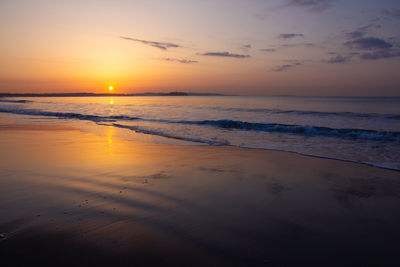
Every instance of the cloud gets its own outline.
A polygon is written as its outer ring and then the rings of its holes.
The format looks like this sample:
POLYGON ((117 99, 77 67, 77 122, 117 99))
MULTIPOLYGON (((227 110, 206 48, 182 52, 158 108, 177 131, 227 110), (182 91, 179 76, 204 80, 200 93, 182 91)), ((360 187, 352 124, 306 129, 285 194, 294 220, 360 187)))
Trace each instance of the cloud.
POLYGON ((349 39, 355 39, 364 37, 364 36, 366 33, 362 31, 357 30, 357 31, 350 32, 346 34, 349 39))
POLYGON ((233 54, 229 52, 207 52, 200 55, 207 56, 226 57, 241 58, 249 58, 250 56, 251 55, 237 54, 233 54))
POLYGON ((288 4, 289 6, 293 6, 305 8, 310 11, 323 11, 333 6, 333 3, 337 0, 289 0, 288 4))
POLYGON ((378 29, 382 27, 381 25, 375 23, 371 23, 371 24, 366 25, 358 28, 357 30, 350 32, 346 33, 347 40, 348 39, 357 39, 362 38, 366 35, 369 30, 373 28, 378 29))
POLYGON ((247 52, 251 50, 252 49, 252 45, 250 44, 245 44, 241 46, 240 49, 245 52, 247 52))
POLYGON ((176 48, 181 47, 180 45, 172 43, 162 42, 150 41, 133 38, 130 37, 120 36, 122 39, 130 41, 139 42, 143 44, 158 48, 163 50, 167 50, 169 48, 176 48))
POLYGON ((296 44, 283 44, 279 47, 282 48, 290 48, 302 46, 307 47, 316 47, 317 45, 313 43, 300 43, 296 44))
POLYGON ((301 45, 304 45, 302 46, 309 47, 316 47, 317 45, 313 43, 305 43, 301 45))
POLYGON ((400 19, 400 9, 393 9, 389 10, 383 10, 381 13, 386 16, 389 16, 396 19, 400 19))
POLYGON ((291 64, 287 64, 276 66, 276 67, 272 69, 272 71, 277 72, 283 72, 293 68, 297 66, 299 66, 303 64, 299 62, 296 62, 291 64))
POLYGON ((282 49, 286 48, 303 47, 309 48, 314 47, 320 47, 321 49, 321 46, 319 46, 313 43, 298 43, 296 44, 283 44, 278 46, 274 48, 268 48, 260 49, 260 51, 265 52, 275 52, 282 49))
POLYGON ((171 58, 163 58, 162 60, 170 62, 178 62, 184 64, 189 64, 198 63, 198 61, 192 60, 183 59, 171 58))
POLYGON ((278 50, 275 48, 266 48, 264 49, 260 49, 260 51, 265 52, 275 52, 278 50))
POLYGON ((393 48, 392 47, 394 46, 390 43, 389 43, 382 39, 374 37, 368 37, 364 38, 361 38, 346 42, 343 44, 352 49, 370 50, 387 49, 393 48))
POLYGON ((351 60, 351 56, 346 56, 346 57, 344 56, 338 55, 336 56, 331 58, 325 61, 322 62, 324 62, 332 64, 339 63, 346 63, 350 61, 351 60))
POLYGON ((399 57, 400 55, 400 51, 381 50, 379 50, 377 51, 369 52, 361 54, 360 58, 364 60, 374 60, 386 58, 399 57))
POLYGON ((367 52, 352 52, 351 55, 359 55, 361 60, 374 60, 387 58, 398 57, 400 56, 400 50, 391 43, 382 39, 374 37, 367 37, 365 38, 360 38, 343 43, 351 49, 363 50, 367 50, 367 52))
POLYGON ((278 37, 281 39, 291 39, 297 37, 304 37, 304 34, 290 33, 282 33, 284 34, 280 34, 278 37))

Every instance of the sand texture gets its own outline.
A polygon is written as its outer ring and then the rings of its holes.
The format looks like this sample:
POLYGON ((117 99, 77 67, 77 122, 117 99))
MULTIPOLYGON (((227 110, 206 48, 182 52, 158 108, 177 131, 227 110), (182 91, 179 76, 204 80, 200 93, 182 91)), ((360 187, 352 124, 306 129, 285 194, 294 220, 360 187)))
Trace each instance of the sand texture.
POLYGON ((301 156, 291 153, 225 147, 197 146, 179 146, 130 142, 113 137, 113 129, 105 127, 105 135, 97 135, 62 125, 35 126, 15 123, 2 119, 0 129, 0 234, 0 257, 5 266, 24 266, 36 264, 59 266, 92 266, 96 265, 121 266, 285 266, 368 265, 393 266, 400 264, 397 245, 400 238, 400 177, 399 172, 345 162, 301 156))

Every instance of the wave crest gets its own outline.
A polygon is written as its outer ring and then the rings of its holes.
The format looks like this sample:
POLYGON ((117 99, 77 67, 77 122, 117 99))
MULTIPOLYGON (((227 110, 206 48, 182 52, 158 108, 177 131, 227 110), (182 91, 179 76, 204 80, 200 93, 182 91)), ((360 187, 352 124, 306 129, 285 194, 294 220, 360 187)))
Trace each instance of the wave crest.
POLYGON ((203 121, 180 121, 179 123, 206 125, 228 129, 236 129, 252 131, 257 131, 274 132, 285 133, 300 134, 312 136, 326 136, 341 137, 357 139, 384 140, 387 141, 400 141, 400 132, 382 131, 359 129, 338 129, 326 127, 304 125, 292 125, 272 123, 254 123, 241 121, 227 120, 205 120, 203 121))
MULTIPOLYGON (((192 121, 174 121, 168 120, 146 119, 138 117, 132 117, 123 115, 105 116, 91 115, 76 113, 68 113, 44 111, 31 109, 8 108, 0 107, 0 112, 3 112, 24 115, 43 116, 55 117, 63 119, 73 119, 86 120, 96 122, 115 122, 120 120, 131 121, 138 120, 159 123, 192 124, 190 125, 208 126, 225 129, 235 130, 258 131, 276 133, 281 133, 296 134, 310 136, 323 136, 341 138, 363 139, 381 141, 400 141, 400 132, 382 131, 363 129, 356 129, 348 128, 340 129, 309 125, 293 125, 273 123, 259 123, 231 120, 214 120, 192 121)), ((162 133, 155 132, 153 133, 149 132, 149 134, 161 135, 162 133)), ((137 128, 131 130, 144 131, 146 130, 137 128)), ((124 125, 118 124, 118 128, 124 125)), ((174 138, 178 137, 170 137, 174 138)))

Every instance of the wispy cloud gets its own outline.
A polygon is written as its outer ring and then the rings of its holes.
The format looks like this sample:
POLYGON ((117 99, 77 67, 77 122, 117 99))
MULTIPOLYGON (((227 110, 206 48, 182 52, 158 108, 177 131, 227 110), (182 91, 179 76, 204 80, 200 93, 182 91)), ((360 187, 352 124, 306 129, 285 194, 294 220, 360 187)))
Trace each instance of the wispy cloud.
POLYGON ((313 43, 299 43, 295 44, 283 44, 279 47, 282 48, 290 48, 302 46, 305 47, 316 47, 317 45, 313 43))
POLYGON ((361 54, 360 58, 366 60, 374 60, 386 58, 400 57, 400 51, 384 50, 381 50, 377 51, 369 52, 361 54))
POLYGON ((260 49, 260 51, 265 52, 275 52, 278 50, 275 48, 266 48, 264 49, 260 49))
POLYGON ((396 19, 400 19, 400 9, 392 9, 388 10, 386 9, 381 12, 381 13, 386 16, 389 16, 396 19))
POLYGON ((245 52, 248 52, 253 48, 251 44, 245 44, 241 46, 240 49, 245 52))
POLYGON ((385 49, 389 49, 394 46, 393 45, 382 39, 374 37, 368 37, 364 38, 361 38, 346 42, 343 44, 352 49, 369 50, 385 49))
POLYGON ((294 62, 296 63, 286 64, 280 65, 273 68, 272 71, 277 72, 282 72, 287 71, 297 66, 299 66, 303 64, 300 62, 294 62))
POLYGON ((363 31, 358 30, 354 31, 346 33, 346 36, 350 39, 363 38, 366 33, 363 31))
POLYGON ((258 49, 260 50, 258 51, 265 52, 276 52, 279 50, 288 48, 301 47, 311 48, 316 47, 322 48, 322 47, 316 44, 312 43, 297 43, 293 44, 283 44, 275 47, 269 48, 258 49))
POLYGON ((281 39, 291 39, 297 37, 304 37, 304 34, 292 33, 283 33, 278 36, 281 39))
POLYGON ((351 58, 351 56, 346 56, 336 55, 335 57, 331 57, 331 58, 327 60, 324 60, 322 61, 330 64, 345 63, 346 63, 350 62, 351 58))
POLYGON ((200 55, 207 56, 224 57, 241 58, 248 58, 251 56, 249 55, 239 54, 235 54, 228 52, 207 52, 200 55))
MULTIPOLYGON (((258 11, 255 15, 255 17, 259 19, 264 20, 269 17, 278 12, 279 10, 291 7, 303 8, 307 11, 314 12, 321 12, 326 10, 334 6, 334 2, 336 2, 336 0, 282 0, 281 3, 271 7, 264 9, 258 10, 258 11)), ((265 2, 270 2, 268 1, 262 1, 265 2)))
POLYGON ((346 38, 349 39, 355 39, 362 38, 372 29, 380 29, 382 26, 380 24, 373 23, 360 27, 357 29, 351 32, 347 32, 346 34, 346 38))
POLYGON ((119 37, 125 40, 137 42, 154 47, 164 50, 166 50, 169 48, 176 48, 181 47, 180 45, 172 43, 163 42, 151 41, 138 39, 124 36, 121 36, 119 37))
POLYGON ((176 62, 184 64, 189 64, 198 63, 198 61, 185 59, 169 58, 163 58, 162 60, 170 62, 176 62))
POLYGON ((310 11, 323 11, 333 6, 333 3, 337 0, 289 0, 288 4, 289 6, 293 6, 305 8, 310 11))

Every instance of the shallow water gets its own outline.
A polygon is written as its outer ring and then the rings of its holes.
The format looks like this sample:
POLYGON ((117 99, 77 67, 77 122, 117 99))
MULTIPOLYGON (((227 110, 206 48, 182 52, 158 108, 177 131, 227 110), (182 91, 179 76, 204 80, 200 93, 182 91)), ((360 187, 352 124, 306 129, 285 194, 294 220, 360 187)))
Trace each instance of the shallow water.
POLYGON ((146 135, 149 141, 186 145, 192 143, 201 143, 209 145, 228 145, 251 148, 291 151, 303 154, 371 164, 377 166, 400 170, 400 98, 378 97, 374 98, 352 97, 290 97, 286 96, 264 97, 218 96, 192 97, 188 96, 176 97, 80 97, 12 98, 0 100, 0 112, 37 118, 44 120, 66 120, 73 124, 84 121, 105 125, 136 132, 136 135, 125 135, 125 139, 134 140, 141 135, 146 135))

